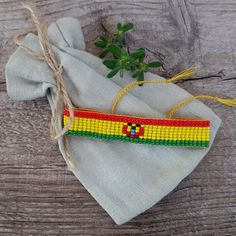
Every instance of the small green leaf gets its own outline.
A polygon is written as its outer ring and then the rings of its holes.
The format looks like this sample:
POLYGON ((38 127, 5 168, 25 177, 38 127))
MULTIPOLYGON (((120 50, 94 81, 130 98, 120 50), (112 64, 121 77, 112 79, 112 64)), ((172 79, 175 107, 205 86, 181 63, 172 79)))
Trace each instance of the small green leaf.
POLYGON ((148 67, 156 68, 162 66, 161 62, 157 61, 153 61, 153 62, 148 63, 148 67))
POLYGON ((120 31, 122 31, 122 24, 120 23, 117 24, 117 29, 120 31))
POLYGON ((144 58, 145 56, 145 51, 141 50, 137 50, 129 55, 131 56, 131 57, 136 60, 136 59, 140 58, 144 58))
POLYGON ((105 59, 106 55, 110 52, 107 50, 105 50, 98 56, 103 59, 104 57, 105 59))
POLYGON ((118 46, 114 44, 110 44, 107 48, 112 54, 115 58, 120 58, 122 55, 122 49, 118 46))
POLYGON ((99 48, 106 48, 107 44, 107 43, 99 40, 95 42, 95 46, 99 48))
POLYGON ((135 70, 133 74, 132 75, 133 78, 139 77, 137 76, 140 74, 140 70, 135 70))
POLYGON ((122 26, 122 31, 125 32, 126 32, 132 29, 133 27, 133 23, 129 22, 125 24, 122 26))
POLYGON ((141 51, 145 51, 145 48, 138 48, 137 50, 141 51))
POLYGON ((118 61, 114 59, 115 60, 106 59, 108 60, 104 60, 103 63, 107 68, 112 69, 116 68, 118 63, 118 61))
POLYGON ((142 70, 138 75, 138 81, 144 81, 144 72, 142 70))
POLYGON ((130 67, 130 71, 133 72, 136 70, 136 65, 135 64, 131 64, 130 67))
POLYGON ((142 51, 144 52, 144 55, 143 56, 138 58, 139 62, 142 63, 144 62, 144 60, 146 53, 145 55, 145 49, 144 48, 140 48, 137 50, 142 51))
POLYGON ((100 41, 106 42, 107 44, 108 41, 106 37, 102 36, 99 37, 100 41))
POLYGON ((108 76, 106 77, 111 78, 117 74, 120 69, 121 68, 116 68, 112 70, 106 75, 108 76))
MULTIPOLYGON (((138 77, 138 81, 144 81, 144 72, 143 71, 139 73, 138 77)), ((142 84, 138 85, 140 86, 144 85, 142 84)))
POLYGON ((133 72, 135 69, 136 68, 134 64, 132 63, 134 62, 128 61, 127 60, 125 67, 126 70, 133 72))

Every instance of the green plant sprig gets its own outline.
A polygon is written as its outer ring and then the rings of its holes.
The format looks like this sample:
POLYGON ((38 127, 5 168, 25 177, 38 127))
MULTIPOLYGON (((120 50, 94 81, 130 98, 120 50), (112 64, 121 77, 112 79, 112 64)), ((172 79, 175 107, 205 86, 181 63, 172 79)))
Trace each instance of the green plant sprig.
POLYGON ((137 79, 137 81, 144 81, 144 76, 146 72, 150 71, 150 69, 155 68, 162 66, 161 62, 159 61, 145 62, 146 53, 144 48, 140 48, 130 53, 126 46, 125 34, 133 28, 133 23, 129 22, 124 24, 118 23, 117 26, 117 30, 110 41, 104 36, 100 36, 98 40, 95 42, 95 46, 99 48, 103 49, 99 57, 103 59, 103 64, 110 70, 106 77, 111 78, 119 72, 122 78, 125 70, 131 73, 132 77, 137 79), (109 59, 109 54, 113 57, 109 59))

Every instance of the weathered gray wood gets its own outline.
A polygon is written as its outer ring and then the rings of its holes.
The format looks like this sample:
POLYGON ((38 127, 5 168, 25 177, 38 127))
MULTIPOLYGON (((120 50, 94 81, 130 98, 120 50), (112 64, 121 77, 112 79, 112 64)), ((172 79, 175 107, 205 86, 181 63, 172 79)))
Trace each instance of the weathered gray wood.
MULTIPOLYGON (((14 102, 7 97, 5 85, 4 66, 9 56, 15 49, 12 38, 17 33, 32 26, 28 14, 21 8, 18 0, 0 0, 0 159, 0 235, 134 235, 236 235, 236 177, 235 173, 236 165, 235 161, 236 153, 236 113, 233 109, 209 102, 208 103, 223 120, 223 125, 217 136, 214 146, 206 157, 192 174, 188 177, 171 193, 158 204, 130 222, 121 226, 116 226, 109 217, 67 169, 55 143, 49 142, 49 132, 47 124, 50 119, 50 111, 46 99, 24 102, 14 102)), ((43 0, 35 2, 43 16, 50 22, 62 16, 73 16, 81 20, 85 37, 87 50, 93 53, 98 53, 93 44, 95 39, 101 32, 109 34, 113 31, 113 26, 119 21, 134 21, 135 29, 128 37, 128 41, 131 48, 145 46, 149 52, 149 57, 162 59, 166 70, 158 73, 168 76, 194 63, 198 65, 198 80, 194 81, 190 80, 179 85, 194 94, 206 93, 236 97, 236 67, 235 63, 236 59, 236 2, 232 0, 219 1, 215 0, 164 0, 150 1, 114 0, 110 1, 54 0, 43 0)))

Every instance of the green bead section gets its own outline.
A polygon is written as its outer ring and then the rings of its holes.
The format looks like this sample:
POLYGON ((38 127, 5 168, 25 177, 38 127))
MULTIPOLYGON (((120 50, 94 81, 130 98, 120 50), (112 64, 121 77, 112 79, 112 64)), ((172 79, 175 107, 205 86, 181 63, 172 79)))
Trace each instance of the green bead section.
POLYGON ((136 143, 143 144, 163 145, 166 146, 183 146, 194 147, 198 148, 205 147, 203 148, 209 147, 209 141, 201 141, 181 140, 157 140, 138 138, 130 138, 125 136, 115 135, 100 134, 92 132, 82 131, 74 131, 70 130, 66 132, 66 135, 71 136, 83 136, 88 137, 105 140, 109 140, 113 141, 116 140, 120 141, 136 143))

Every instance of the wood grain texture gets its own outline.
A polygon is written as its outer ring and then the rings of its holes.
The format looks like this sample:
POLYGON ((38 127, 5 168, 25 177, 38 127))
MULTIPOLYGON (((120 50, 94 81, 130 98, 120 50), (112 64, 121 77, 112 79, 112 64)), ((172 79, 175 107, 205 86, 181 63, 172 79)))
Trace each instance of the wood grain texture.
MULTIPOLYGON (((19 32, 32 26, 29 16, 21 7, 18 0, 0 0, 0 161, 0 235, 187 235, 236 235, 236 121, 236 112, 231 108, 208 102, 209 106, 222 118, 223 122, 213 147, 209 153, 192 174, 187 177, 176 189, 156 205, 128 223, 121 226, 115 225, 107 214, 95 201, 71 173, 67 169, 56 144, 49 142, 49 130, 47 124, 50 118, 50 110, 46 99, 24 102, 11 101, 7 96, 4 72, 5 65, 10 55, 16 49, 12 42, 12 37, 19 32)), ((198 70, 198 75, 195 81, 191 80, 178 84, 193 94, 206 93, 222 96, 236 97, 236 2, 232 0, 219 1, 215 0, 98 0, 39 0, 35 2, 42 16, 50 22, 64 16, 72 16, 78 18, 82 25, 85 36, 87 50, 95 54, 99 52, 92 46, 100 33, 109 34, 113 32, 115 24, 119 21, 132 21, 136 24, 134 31, 128 35, 127 39, 131 49, 145 46, 149 53, 149 58, 159 59, 163 61, 165 69, 157 73, 167 76, 171 75, 196 62, 198 70)))

